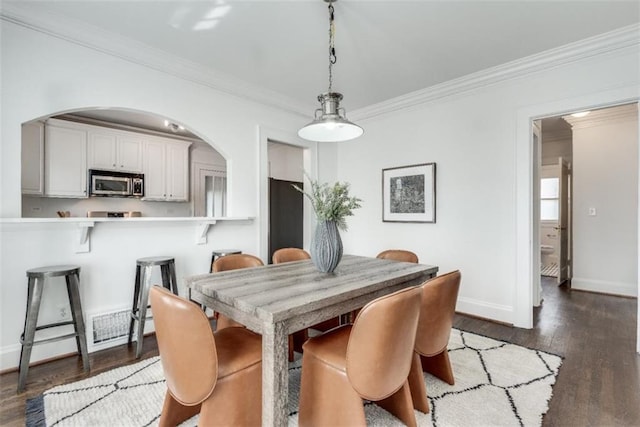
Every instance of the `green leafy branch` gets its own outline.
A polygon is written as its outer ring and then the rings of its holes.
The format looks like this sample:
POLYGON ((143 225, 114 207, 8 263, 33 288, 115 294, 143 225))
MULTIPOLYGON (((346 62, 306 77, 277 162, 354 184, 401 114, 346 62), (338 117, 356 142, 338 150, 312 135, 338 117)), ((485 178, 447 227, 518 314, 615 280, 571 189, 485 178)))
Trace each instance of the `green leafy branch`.
POLYGON ((326 183, 321 184, 311 179, 305 172, 305 175, 310 183, 311 189, 310 193, 305 191, 297 185, 291 184, 295 189, 303 194, 309 199, 316 214, 317 220, 331 221, 335 221, 339 229, 346 231, 347 229, 346 216, 353 216, 353 210, 361 207, 360 203, 362 200, 356 197, 349 196, 349 184, 337 182, 332 186, 326 183))

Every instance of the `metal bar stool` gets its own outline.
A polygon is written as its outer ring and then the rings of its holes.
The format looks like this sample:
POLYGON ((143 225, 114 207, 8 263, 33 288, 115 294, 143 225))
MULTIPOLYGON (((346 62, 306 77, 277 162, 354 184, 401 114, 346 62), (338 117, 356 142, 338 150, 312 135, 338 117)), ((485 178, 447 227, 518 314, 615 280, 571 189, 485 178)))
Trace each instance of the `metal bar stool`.
POLYGON ((87 349, 86 334, 79 290, 79 277, 80 267, 75 265, 60 265, 37 268, 28 270, 26 274, 28 278, 28 287, 27 306, 24 329, 20 339, 22 345, 19 368, 18 393, 24 389, 28 372, 31 352, 34 345, 66 339, 75 337, 78 351, 82 358, 84 371, 89 370, 90 366, 87 349), (53 323, 37 326, 37 322, 44 286, 46 278, 65 276, 72 317, 73 320, 53 323), (66 325, 74 325, 74 333, 67 334, 55 337, 34 341, 36 331, 66 325))
POLYGON ((152 268, 156 265, 160 267, 163 288, 164 287, 170 290, 178 296, 177 282, 175 272, 175 261, 173 257, 158 256, 152 257, 141 258, 136 261, 136 274, 129 332, 128 337, 128 344, 131 344, 134 328, 135 321, 138 321, 138 325, 136 351, 136 358, 140 358, 142 351, 143 336, 149 297, 149 293, 151 285, 152 268))

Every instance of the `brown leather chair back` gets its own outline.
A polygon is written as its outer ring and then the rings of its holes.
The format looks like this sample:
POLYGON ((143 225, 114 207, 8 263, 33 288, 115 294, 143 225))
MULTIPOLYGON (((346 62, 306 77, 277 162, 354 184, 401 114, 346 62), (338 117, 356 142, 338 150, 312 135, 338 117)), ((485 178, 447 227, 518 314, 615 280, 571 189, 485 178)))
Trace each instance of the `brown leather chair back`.
POLYGON ((416 340, 415 349, 420 355, 430 356, 446 350, 454 318, 455 308, 462 274, 457 270, 429 280, 421 286, 423 293, 421 311, 416 340))
POLYGON ((210 396, 216 385, 218 374, 218 364, 215 340, 208 318, 198 306, 176 295, 161 286, 153 286, 150 291, 150 298, 160 356, 168 388, 174 398, 184 405, 191 406, 201 403, 210 396))
POLYGON ((298 261, 310 259, 310 256, 308 252, 302 249, 296 248, 282 248, 275 251, 272 256, 272 261, 274 264, 278 264, 286 262, 298 261))
POLYGON ((246 268, 262 266, 264 265, 261 259, 249 254, 231 254, 219 258, 214 261, 212 268, 212 272, 218 272, 246 268))
POLYGON ((378 401, 389 396, 398 390, 407 380, 413 355, 415 340, 414 333, 417 329, 420 310, 422 289, 418 287, 411 287, 379 298, 366 305, 359 313, 353 325, 347 348, 347 375, 353 387, 363 398, 378 401))
POLYGON ((381 259, 385 259, 405 262, 418 263, 418 258, 416 254, 410 251, 406 250, 394 249, 386 250, 378 254, 377 258, 381 259))

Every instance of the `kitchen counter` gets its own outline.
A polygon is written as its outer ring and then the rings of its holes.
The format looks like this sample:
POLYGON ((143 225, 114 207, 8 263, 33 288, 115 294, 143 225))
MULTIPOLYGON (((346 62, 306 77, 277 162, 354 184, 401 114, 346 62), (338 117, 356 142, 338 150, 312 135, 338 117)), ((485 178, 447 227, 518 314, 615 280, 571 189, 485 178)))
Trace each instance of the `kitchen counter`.
POLYGON ((207 244, 207 234, 211 226, 216 224, 219 221, 253 221, 254 217, 127 217, 123 218, 105 217, 65 217, 63 218, 4 218, 0 219, 0 226, 15 224, 43 224, 47 223, 76 224, 79 230, 78 243, 76 249, 76 253, 84 253, 90 251, 90 231, 96 224, 109 223, 150 223, 167 222, 194 223, 195 227, 195 244, 207 244))

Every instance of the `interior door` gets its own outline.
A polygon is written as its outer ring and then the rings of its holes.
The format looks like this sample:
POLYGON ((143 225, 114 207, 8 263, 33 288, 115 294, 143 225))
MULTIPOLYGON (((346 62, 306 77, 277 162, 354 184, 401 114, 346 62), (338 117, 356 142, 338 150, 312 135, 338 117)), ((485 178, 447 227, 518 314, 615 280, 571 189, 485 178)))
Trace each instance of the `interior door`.
POLYGON ((570 195, 569 188, 569 168, 567 162, 560 157, 558 163, 559 189, 558 224, 557 228, 558 244, 558 271, 557 280, 558 286, 570 278, 569 239, 569 206, 570 195))
POLYGON ((533 209, 533 215, 534 221, 537 221, 536 233, 533 233, 532 242, 533 251, 532 252, 532 263, 534 273, 532 279, 533 282, 532 297, 533 306, 536 307, 540 306, 542 302, 542 289, 540 275, 541 267, 540 250, 536 249, 540 247, 540 231, 541 227, 540 222, 540 171, 542 146, 541 135, 541 125, 540 120, 534 120, 532 128, 532 133, 533 151, 535 158, 533 172, 533 182, 538 184, 533 185, 532 192, 534 203, 532 203, 533 209))
POLYGON ((226 217, 226 171, 212 169, 195 163, 193 196, 194 208, 194 216, 217 217, 226 217))
POLYGON ((273 252, 278 249, 286 247, 292 247, 303 248, 303 195, 292 187, 292 183, 302 188, 304 183, 298 182, 269 178, 269 256, 268 261, 271 263, 273 252))

